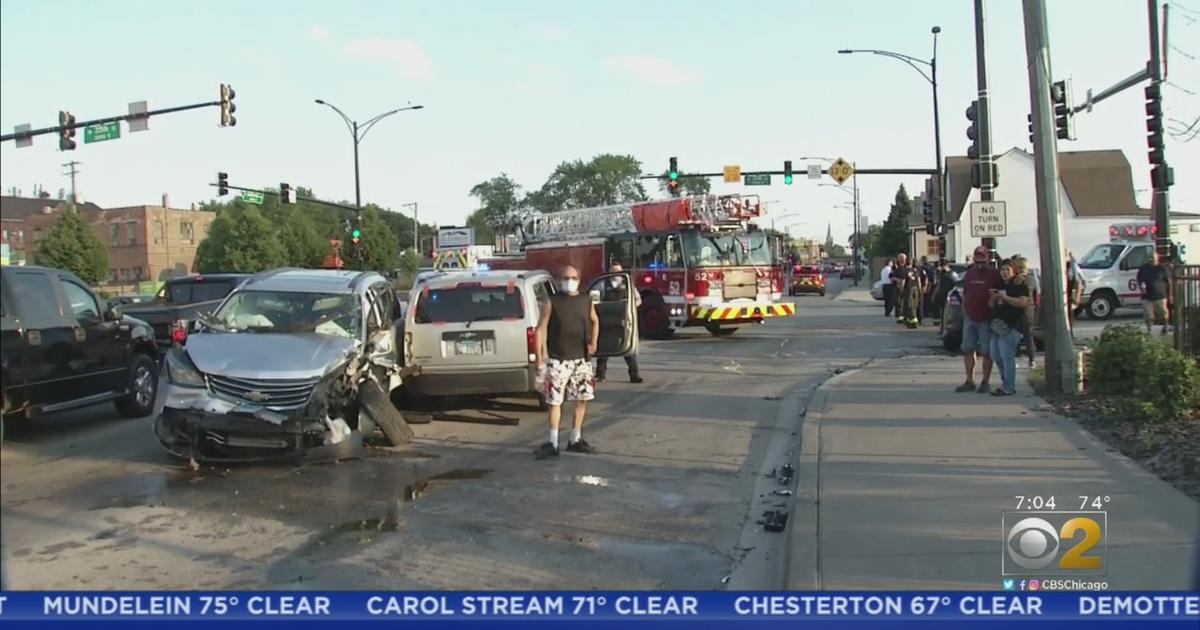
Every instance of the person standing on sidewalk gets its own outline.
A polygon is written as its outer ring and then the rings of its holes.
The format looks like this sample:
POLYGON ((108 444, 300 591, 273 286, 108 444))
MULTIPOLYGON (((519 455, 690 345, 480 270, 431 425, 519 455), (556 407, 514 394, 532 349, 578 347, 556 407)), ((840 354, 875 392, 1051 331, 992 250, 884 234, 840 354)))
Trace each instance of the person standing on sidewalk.
POLYGON ((922 307, 920 310, 921 319, 930 318, 934 317, 933 309, 934 295, 934 290, 936 282, 936 269, 926 256, 921 256, 922 290, 922 307))
POLYGON ((998 271, 989 264, 991 253, 987 247, 979 246, 973 252, 974 265, 966 272, 963 282, 963 303, 962 344, 966 381, 955 390, 959 392, 977 391, 982 394, 988 392, 993 363, 990 353, 990 322, 992 318, 991 291, 1003 284, 998 271), (976 389, 974 375, 977 356, 982 358, 982 379, 976 389))
POLYGON ((991 357, 1000 370, 1002 385, 991 393, 995 396, 1008 396, 1016 393, 1016 364, 1017 350, 1022 337, 1021 322, 1025 315, 1025 309, 1029 302, 1029 292, 1025 278, 1027 271, 1023 258, 1004 262, 1001 266, 1000 273, 1004 283, 1000 288, 991 288, 991 302, 994 308, 993 318, 990 323, 991 335, 991 357))
POLYGON ((905 315, 907 306, 903 283, 907 275, 908 259, 906 254, 902 253, 898 255, 890 277, 896 296, 896 323, 901 324, 907 323, 905 315))
MULTIPOLYGON (((618 277, 611 280, 604 288, 602 292, 602 300, 608 302, 625 300, 627 296, 624 277, 618 277)), ((623 357, 627 365, 630 383, 642 383, 643 379, 639 376, 639 367, 636 352, 623 357)), ((608 357, 598 357, 596 365, 596 379, 601 382, 606 380, 608 357)), ((613 262, 609 269, 611 273, 623 273, 623 266, 618 262, 613 262)), ((636 290, 632 292, 635 303, 635 308, 640 308, 641 304, 640 294, 636 290)))
POLYGON ((915 261, 911 261, 900 269, 900 288, 903 304, 901 321, 910 329, 919 327, 920 317, 922 306, 922 294, 923 280, 920 269, 916 266, 915 261))
POLYGON ((1155 320, 1161 319, 1162 325, 1160 335, 1166 335, 1170 324, 1170 317, 1168 307, 1171 296, 1170 272, 1167 267, 1161 264, 1158 252, 1154 250, 1149 261, 1137 271, 1136 281, 1140 289, 1147 333, 1151 333, 1155 320))
POLYGON ((599 330, 599 319, 590 295, 579 293, 580 277, 576 268, 567 265, 559 273, 560 291, 544 303, 538 327, 538 366, 546 365, 544 393, 549 412, 550 440, 534 451, 538 459, 559 456, 559 430, 563 402, 574 401, 572 434, 567 451, 593 454, 596 450, 582 438, 587 402, 594 399, 594 378, 590 358, 596 352, 599 330))
POLYGON ((885 317, 891 317, 893 311, 895 307, 895 298, 896 294, 894 285, 891 279, 891 275, 893 271, 893 265, 891 260, 886 260, 880 275, 881 289, 884 300, 884 305, 885 317))
POLYGON ((939 264, 936 277, 934 299, 934 325, 940 325, 945 309, 945 305, 950 291, 954 288, 955 282, 955 278, 952 269, 948 260, 942 259, 939 264))
POLYGON ((1022 338, 1021 343, 1025 347, 1030 370, 1035 366, 1036 358, 1036 341, 1034 335, 1034 327, 1037 317, 1037 302, 1040 291, 1040 285, 1037 274, 1030 271, 1028 265, 1028 260, 1018 254, 1012 257, 1011 261, 1015 263, 1019 261, 1026 269, 1025 278, 1029 301, 1021 321, 1022 338))
POLYGON ((1086 290, 1086 283, 1072 253, 1067 252, 1066 277, 1068 325, 1072 335, 1078 311, 1084 306, 1083 297, 1086 290))

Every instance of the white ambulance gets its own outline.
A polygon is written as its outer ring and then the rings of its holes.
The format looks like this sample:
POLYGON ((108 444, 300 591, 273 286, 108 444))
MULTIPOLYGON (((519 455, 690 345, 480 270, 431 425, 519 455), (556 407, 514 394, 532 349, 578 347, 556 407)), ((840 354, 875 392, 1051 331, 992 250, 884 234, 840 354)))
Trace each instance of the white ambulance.
MULTIPOLYGON (((1110 241, 1095 246, 1077 262, 1086 283, 1087 296, 1085 310, 1090 319, 1107 320, 1117 308, 1140 306, 1140 288, 1136 279, 1138 269, 1149 261, 1154 250, 1155 226, 1152 220, 1112 224, 1109 229, 1110 241)), ((1175 245, 1182 263, 1200 260, 1200 219, 1177 218, 1171 221, 1171 239, 1175 245)))

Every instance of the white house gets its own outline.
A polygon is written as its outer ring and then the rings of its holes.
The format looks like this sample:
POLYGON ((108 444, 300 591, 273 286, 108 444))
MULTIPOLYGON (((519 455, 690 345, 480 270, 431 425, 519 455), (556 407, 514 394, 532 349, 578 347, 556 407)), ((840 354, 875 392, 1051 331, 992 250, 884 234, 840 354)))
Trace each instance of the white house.
MULTIPOLYGON (((1066 250, 1081 256, 1094 246, 1109 239, 1108 227, 1114 223, 1149 219, 1151 211, 1137 207, 1129 162, 1120 150, 1059 152, 1060 233, 1066 250)), ((1006 202, 1007 235, 996 239, 996 250, 1003 257, 1019 254, 1029 259, 1035 267, 1039 266, 1041 245, 1038 235, 1036 183, 1033 154, 1014 148, 996 158, 999 176, 994 199, 1006 202)), ((948 212, 947 259, 964 261, 980 242, 980 238, 971 236, 969 204, 980 199, 980 190, 971 187, 971 160, 961 156, 950 156, 946 161, 948 212)), ((922 256, 931 250, 928 241, 937 238, 926 236, 918 205, 914 204, 915 209, 909 225, 913 228, 912 251, 922 256)))

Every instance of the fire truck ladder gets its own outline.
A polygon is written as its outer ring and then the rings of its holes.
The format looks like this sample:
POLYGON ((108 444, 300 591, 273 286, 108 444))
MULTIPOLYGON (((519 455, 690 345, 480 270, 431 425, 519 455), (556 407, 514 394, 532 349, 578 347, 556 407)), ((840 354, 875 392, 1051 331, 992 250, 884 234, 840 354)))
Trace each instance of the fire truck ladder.
MULTIPOLYGON (((610 235, 633 233, 637 231, 633 210, 634 206, 652 202, 637 202, 568 210, 557 212, 532 214, 522 223, 524 243, 535 243, 561 240, 605 237, 610 235)), ((761 207, 755 196, 728 195, 724 196, 698 195, 684 198, 689 202, 690 223, 711 226, 738 224, 749 218, 759 216, 761 207)))

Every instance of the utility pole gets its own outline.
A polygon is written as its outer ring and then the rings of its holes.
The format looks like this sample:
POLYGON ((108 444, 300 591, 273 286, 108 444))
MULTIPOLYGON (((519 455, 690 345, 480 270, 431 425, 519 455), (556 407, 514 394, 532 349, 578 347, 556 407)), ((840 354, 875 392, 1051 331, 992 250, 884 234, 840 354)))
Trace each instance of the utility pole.
POLYGON ((855 235, 853 246, 853 250, 855 270, 855 277, 854 286, 859 286, 861 274, 861 260, 859 254, 858 236, 859 232, 860 213, 859 198, 859 190, 857 184, 857 173, 856 162, 851 165, 855 172, 852 176, 853 184, 853 209, 852 213, 854 222, 853 231, 855 235))
MULTIPOLYGON (((974 167, 978 169, 980 185, 980 200, 985 201, 994 201, 993 160, 990 120, 990 98, 988 84, 986 32, 986 0, 974 0, 975 16, 976 55, 978 98, 976 111, 979 137, 978 145, 979 153, 974 167)), ((981 244, 993 250, 996 245, 995 238, 984 237, 981 244)))
MULTIPOLYGON (((1173 262, 1170 234, 1169 199, 1169 188, 1173 178, 1165 157, 1165 146, 1151 146, 1150 156, 1152 189, 1152 209, 1157 230, 1156 243, 1159 254, 1166 260, 1173 262)), ((1163 67, 1160 40, 1158 0, 1147 0, 1149 19, 1150 58, 1147 69, 1150 76, 1150 86, 1147 90, 1147 96, 1152 92, 1157 95, 1155 106, 1148 105, 1148 127, 1153 126, 1155 130, 1150 137, 1161 141, 1163 126, 1163 114, 1161 98, 1161 86, 1163 82, 1163 67)))
POLYGON ((1067 317, 1065 291, 1066 278, 1061 231, 1059 196, 1059 174, 1055 120, 1050 92, 1051 70, 1045 0, 1023 0, 1027 57, 1032 113, 1036 143, 1034 150, 1039 230, 1045 237, 1041 242, 1042 287, 1047 299, 1043 301, 1043 317, 1049 336, 1046 358, 1046 383, 1052 392, 1073 393, 1076 387, 1076 359, 1067 317))
POLYGON ((421 254, 419 236, 418 209, 418 202, 404 203, 399 207, 411 207, 413 211, 413 241, 414 251, 419 255, 421 254))
POLYGON ((64 167, 70 169, 64 174, 69 174, 71 178, 71 208, 73 212, 76 208, 76 201, 77 197, 76 192, 76 178, 78 171, 77 167, 82 163, 73 160, 62 165, 64 167))

